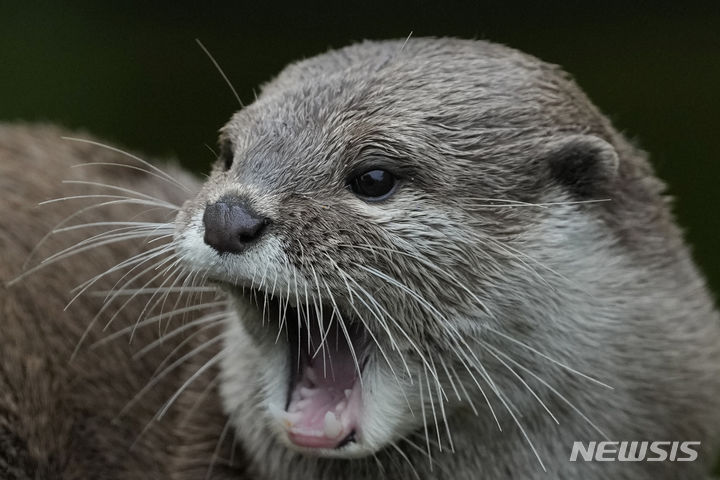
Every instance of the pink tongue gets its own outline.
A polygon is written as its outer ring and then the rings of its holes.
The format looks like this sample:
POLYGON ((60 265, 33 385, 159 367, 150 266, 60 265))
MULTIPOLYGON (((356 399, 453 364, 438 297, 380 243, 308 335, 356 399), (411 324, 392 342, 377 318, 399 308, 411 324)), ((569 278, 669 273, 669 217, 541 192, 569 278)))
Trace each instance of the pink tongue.
POLYGON ((341 339, 337 343, 326 339, 325 353, 322 348, 312 360, 302 368, 302 376, 293 389, 288 409, 284 414, 284 418, 290 440, 296 445, 309 448, 335 448, 349 435, 358 429, 358 423, 361 407, 361 391, 355 362, 346 343, 341 339))

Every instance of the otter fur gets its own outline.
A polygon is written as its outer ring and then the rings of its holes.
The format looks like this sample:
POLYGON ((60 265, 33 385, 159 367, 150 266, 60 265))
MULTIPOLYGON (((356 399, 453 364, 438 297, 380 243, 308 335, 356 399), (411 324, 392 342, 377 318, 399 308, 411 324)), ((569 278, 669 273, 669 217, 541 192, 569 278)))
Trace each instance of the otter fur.
MULTIPOLYGON (((2 205, 2 327, 0 337, 0 465, 14 478, 259 478, 263 479, 474 478, 646 479, 709 478, 720 431, 720 318, 672 216, 662 182, 656 178, 646 156, 619 133, 562 70, 520 52, 488 42, 451 39, 411 39, 407 41, 365 42, 291 64, 221 130, 219 159, 202 185, 175 167, 167 167, 183 188, 148 166, 116 172, 127 156, 92 143, 62 141, 58 130, 4 126, 0 134, 0 176, 6 200, 2 205), (60 202, 36 207, 44 199, 108 190, 99 183, 133 190, 133 198, 182 205, 143 213, 169 246, 157 257, 173 280, 138 267, 127 287, 111 272, 74 300, 71 288, 154 246, 141 235, 94 247, 23 275, 23 261, 31 254, 41 259, 89 237, 86 231, 62 229, 61 244, 32 249, 58 222, 79 209, 60 202), (573 444, 606 441, 698 441, 695 461, 569 461, 573 444), (165 323, 159 300, 196 308, 181 322, 165 323), (97 163, 73 171, 88 183, 60 184, 72 164, 97 163), (118 309, 102 307, 121 292, 132 300, 118 309), (193 333, 172 331, 217 315, 193 333), (131 293, 132 288, 156 293, 149 301, 131 293), (157 376, 171 357, 179 367, 157 376)), ((132 222, 139 209, 125 203, 83 212, 91 222, 132 222)))

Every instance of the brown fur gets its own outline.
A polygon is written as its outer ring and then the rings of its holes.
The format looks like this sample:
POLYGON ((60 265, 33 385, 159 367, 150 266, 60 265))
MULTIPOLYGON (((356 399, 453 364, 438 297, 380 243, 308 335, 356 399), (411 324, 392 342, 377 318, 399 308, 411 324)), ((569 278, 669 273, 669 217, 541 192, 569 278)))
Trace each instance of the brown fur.
MULTIPOLYGON (((102 297, 85 294, 66 311, 70 288, 125 259, 138 248, 128 243, 87 250, 80 255, 41 270, 10 286, 6 284, 23 272, 23 264, 34 246, 61 220, 89 202, 69 201, 39 208, 37 203, 52 198, 88 193, 88 188, 61 184, 67 178, 124 185, 171 201, 182 202, 181 191, 138 171, 114 167, 69 168, 88 161, 128 163, 126 157, 103 148, 60 139, 65 132, 51 127, 1 126, 0 131, 0 187, 3 197, 0 218, 0 465, 0 478, 79 479, 99 478, 108 479, 169 478, 168 466, 178 447, 170 427, 180 423, 175 409, 141 435, 151 418, 186 376, 177 371, 150 391, 125 415, 118 414, 149 380, 153 372, 175 345, 169 342, 139 360, 131 359, 132 354, 158 337, 158 328, 139 328, 131 345, 127 334, 95 349, 90 345, 137 320, 145 301, 130 302, 108 331, 102 331, 114 308, 98 320, 72 362, 70 357, 84 331, 102 305, 102 297)), ((77 230, 53 237, 34 255, 32 265, 51 254, 88 237, 87 231, 77 230)), ((82 216, 83 222, 129 220, 142 209, 131 206, 93 210, 82 216)), ((109 289, 117 277, 96 286, 93 290, 109 289)), ((154 214, 156 222, 168 220, 165 211, 154 214)), ((182 457, 191 460, 192 450, 182 450, 182 457)), ((189 184, 193 180, 176 171, 189 184)), ((221 415, 219 406, 209 410, 221 415)))

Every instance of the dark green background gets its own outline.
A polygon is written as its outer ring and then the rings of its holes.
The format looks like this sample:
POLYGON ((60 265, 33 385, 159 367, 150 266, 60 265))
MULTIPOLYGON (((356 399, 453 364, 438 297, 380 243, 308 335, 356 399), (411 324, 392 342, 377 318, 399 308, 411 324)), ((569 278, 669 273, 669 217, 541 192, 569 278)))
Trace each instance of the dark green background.
POLYGON ((253 88, 280 70, 287 62, 361 39, 435 35, 485 38, 505 43, 564 66, 615 123, 650 152, 660 176, 670 184, 670 192, 677 197, 676 211, 698 258, 716 291, 720 291, 720 256, 718 252, 720 157, 720 11, 719 2, 627 2, 476 2, 464 4, 445 2, 358 3, 300 2, 253 3, 129 2, 116 7, 101 1, 0 3, 0 120, 48 121, 85 129, 110 141, 156 156, 172 156, 199 172, 205 170, 213 157, 204 144, 214 145, 217 130, 237 107, 234 97, 193 39, 200 38, 221 64, 245 102, 253 100, 253 88))

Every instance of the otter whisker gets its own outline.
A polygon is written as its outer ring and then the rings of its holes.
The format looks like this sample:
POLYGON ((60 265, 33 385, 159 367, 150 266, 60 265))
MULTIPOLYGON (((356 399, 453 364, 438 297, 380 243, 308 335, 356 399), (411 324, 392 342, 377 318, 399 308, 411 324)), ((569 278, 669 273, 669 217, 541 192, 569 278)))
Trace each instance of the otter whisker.
MULTIPOLYGON (((198 274, 200 274, 200 278, 198 280, 198 275, 194 275, 192 280, 190 284, 193 285, 204 285, 207 280, 207 272, 198 271, 198 274)), ((202 298, 202 294, 197 292, 189 292, 190 298, 190 303, 196 302, 198 298, 202 298)))
POLYGON ((560 423, 556 416, 552 413, 548 407, 537 394, 518 373, 495 353, 494 349, 484 342, 482 340, 476 339, 478 343, 485 347, 486 351, 514 376, 542 407, 556 424, 560 423))
POLYGON ((505 334, 495 329, 488 325, 483 325, 483 328, 532 352, 572 373, 584 378, 603 387, 613 390, 613 387, 595 378, 581 372, 543 353, 527 344, 505 334))
POLYGON ((286 335, 286 339, 289 344, 289 335, 288 330, 285 326, 286 319, 288 306, 288 301, 285 296, 278 295, 278 332, 275 339, 276 345, 278 341, 284 330, 286 335))
MULTIPOLYGON (((365 330, 371 338, 377 347, 381 355, 387 364, 397 383, 400 385, 400 382, 396 372, 387 354, 374 333, 366 321, 354 305, 350 304, 365 328, 365 330)), ((362 303, 364 307, 370 311, 371 315, 378 320, 388 336, 392 345, 394 341, 386 324, 383 324, 380 318, 377 314, 359 294, 358 296, 354 289, 350 289, 350 287, 346 282, 351 298, 355 298, 362 303)), ((396 349, 405 368, 409 378, 412 384, 412 376, 411 374, 405 358, 400 352, 399 346, 396 349)), ((361 290, 361 293, 367 297, 368 293, 361 290)), ((348 278, 355 283, 349 276, 348 278)))
MULTIPOLYGON (((349 280, 354 283, 359 291, 384 314, 389 318, 407 339, 410 344, 416 352, 426 368, 430 367, 424 355, 407 334, 381 305, 374 299, 372 295, 359 285, 348 273, 343 271, 332 258, 327 257, 329 261, 343 278, 349 293, 351 293, 351 305, 363 324, 367 332, 375 343, 381 355, 387 364, 397 383, 400 387, 401 384, 392 364, 392 363, 369 326, 365 321, 362 316, 355 308, 352 299, 357 298, 370 312, 385 331, 398 354, 406 370, 411 385, 413 382, 413 378, 404 355, 398 345, 396 344, 388 326, 375 310, 370 307, 360 296, 353 295, 353 291, 347 282, 349 280)), ((413 416, 414 414, 408 398, 403 389, 402 393, 408 406, 410 412, 413 416)), ((430 370, 433 374, 436 384, 439 385, 439 381, 435 368, 431 366, 430 370)))
POLYGON ((419 394, 420 400, 419 402, 421 410, 423 429, 425 437, 426 449, 429 467, 430 471, 434 470, 433 469, 433 461, 431 447, 430 443, 430 439, 425 409, 425 401, 423 393, 424 389, 424 384, 422 381, 418 381, 419 394))
MULTIPOLYGON (((169 255, 169 256, 145 268, 124 283, 122 288, 124 288, 136 281, 136 280, 152 270, 156 270, 164 264, 175 260, 175 265, 179 261, 174 253, 169 255)), ((88 329, 92 327, 103 312, 114 302, 117 297, 117 294, 113 294, 105 299, 102 306, 90 323, 88 329)), ((116 317, 137 295, 130 295, 121 305, 116 311, 114 315, 110 318, 102 330, 107 330, 107 329, 116 317)), ((149 280, 143 284, 141 288, 145 288, 153 282, 160 276, 165 274, 168 270, 164 270, 154 276, 149 280)))
MULTIPOLYGON (((130 325, 105 336, 97 341, 90 344, 88 348, 93 349, 103 345, 124 335, 131 333, 133 329, 145 327, 153 324, 158 320, 154 319, 145 319, 138 323, 130 325)), ((212 313, 198 318, 178 328, 184 328, 185 326, 196 325, 204 323, 207 321, 208 317, 215 315, 219 315, 219 313, 212 313)), ((173 335, 174 330, 167 335, 173 335)))
POLYGON ((216 445, 211 456, 210 461, 207 472, 205 476, 205 480, 210 480, 212 477, 212 473, 215 465, 218 460, 220 449, 227 435, 231 428, 234 417, 233 413, 227 415, 227 418, 216 443, 216 445))
MULTIPOLYGON (((173 307, 173 309, 178 309, 179 301, 182 296, 187 294, 192 295, 197 295, 200 300, 204 299, 203 298, 204 291, 194 290, 192 281, 188 283, 189 276, 184 279, 182 284, 185 288, 178 296, 178 300, 173 307)), ((158 298, 153 306, 148 311, 150 312, 155 311, 158 305, 160 305, 160 314, 165 313, 165 305, 170 295, 169 292, 166 292, 158 298)), ((213 298, 209 301, 200 301, 201 302, 194 305, 203 304, 203 305, 214 302, 227 302, 227 299, 221 293, 216 290, 213 298)), ((173 282, 174 285, 179 282, 182 275, 182 268, 179 273, 177 273, 173 282)), ((170 327, 171 318, 168 318, 167 324, 165 327, 165 334, 170 327)), ((199 284, 205 284, 205 279, 203 278, 199 284)), ((183 322, 185 317, 188 312, 183 313, 183 322)), ((160 321, 157 326, 160 327, 160 321)))
MULTIPOLYGON (((371 337, 377 347, 379 352, 387 364, 397 384, 402 385, 393 366, 385 351, 365 320, 354 304, 354 299, 357 298, 366 308, 370 309, 366 302, 361 297, 357 295, 352 287, 348 284, 346 278, 345 282, 348 293, 350 297, 350 305, 359 320, 365 328, 365 332, 371 337)), ((340 275, 344 275, 342 271, 340 275)))
MULTIPOLYGON (((203 283, 203 278, 204 280, 205 274, 201 270, 197 270, 189 274, 192 276, 187 277, 185 281, 189 281, 191 285, 197 285, 198 276, 202 274, 201 279, 199 283, 203 283)), ((193 297, 197 294, 193 293, 189 293, 185 303, 186 307, 190 306, 193 301, 193 297)), ((185 320, 186 316, 189 311, 186 311, 183 315, 183 321, 185 320)))
MULTIPOLYGON (((423 371, 425 378, 425 382, 427 386, 428 392, 428 396, 430 404, 432 416, 434 421, 435 428, 437 436, 439 451, 442 452, 441 431, 439 424, 438 417, 436 413, 435 403, 433 399, 433 394, 428 375, 427 368, 426 366, 423 366, 423 371)), ((439 397, 438 402, 442 401, 439 397)))
MULTIPOLYGON (((191 270, 185 271, 182 267, 175 282, 176 284, 180 281, 180 277, 184 274, 181 285, 183 288, 195 285, 195 280, 198 272, 191 270)), ((184 294, 190 292, 190 290, 186 290, 185 292, 181 292, 177 297, 171 309, 172 310, 178 309, 181 302, 184 294)), ((164 310, 167 299, 170 294, 166 294, 166 296, 161 306, 161 310, 164 310)), ((189 305, 187 298, 186 300, 185 305, 189 305)), ((182 261, 185 259, 181 256, 180 259, 182 261)))
POLYGON ((378 468, 378 471, 381 476, 380 478, 386 478, 387 473, 384 467, 377 454, 373 452, 371 456, 375 461, 376 464, 378 468))
POLYGON ((79 180, 63 180, 62 183, 67 184, 77 185, 94 186, 120 192, 126 193, 135 197, 128 197, 134 200, 139 200, 143 199, 152 203, 153 206, 164 206, 170 209, 179 210, 180 206, 168 202, 146 194, 127 188, 109 184, 98 182, 79 180))
MULTIPOLYGON (((214 377, 203 389, 197 396, 190 407, 183 414, 183 418, 179 420, 179 425, 181 428, 185 428, 194 416, 197 410, 202 403, 213 390, 215 390, 222 377, 222 372, 219 371, 214 377)), ((228 415, 229 419, 232 415, 228 415)))
MULTIPOLYGON (((536 398, 555 421, 557 422, 557 420, 554 415, 550 412, 548 408, 539 398, 532 389, 528 386, 527 385, 521 377, 517 376, 536 398)), ((492 406, 490 404, 489 400, 482 392, 485 397, 486 401, 492 410, 492 406)), ((497 422, 499 428, 501 428, 499 422, 496 416, 496 424, 497 422)), ((515 374, 517 373, 508 366, 509 369, 515 374)), ((404 254, 405 252, 396 251, 398 252, 396 253, 404 254)), ((480 387, 480 385, 476 382, 476 386, 480 387)), ((428 263, 423 261, 424 262, 421 263, 426 264, 428 263)), ((416 257, 417 259, 422 261, 422 260, 416 257)), ((445 324, 445 322, 442 323, 445 324)), ((430 266, 432 265, 427 265, 430 266)))
MULTIPOLYGON (((417 346, 407 334, 390 315, 376 300, 351 277, 346 273, 339 271, 342 275, 354 283, 360 291, 371 302, 385 315, 392 321, 405 337, 420 359, 425 369, 429 369, 433 376, 436 385, 445 396, 445 393, 441 386, 435 366, 429 364, 425 356, 417 346)), ((395 346, 399 356, 407 372, 411 385, 413 382, 413 378, 405 358, 401 350, 394 340, 388 326, 384 321, 361 297, 357 297, 367 308, 385 331, 391 342, 395 346)), ((372 331, 359 314, 368 332, 376 344, 381 355, 383 357, 396 380, 399 386, 400 382, 390 361, 379 342, 375 337, 372 331)), ((407 397, 403 391, 404 396, 411 414, 415 415, 407 397)))
MULTIPOLYGON (((38 203, 38 206, 43 206, 55 203, 83 199, 104 199, 121 201, 128 204, 144 205, 166 209, 173 211, 177 211, 180 207, 155 199, 154 197, 146 196, 149 198, 140 198, 124 195, 100 194, 84 194, 82 195, 73 195, 50 199, 38 203)), ((110 204, 110 202, 100 202, 106 204, 110 204)), ((70 182, 70 180, 66 180, 63 182, 70 182)))
MULTIPOLYGON (((66 136, 60 137, 64 140, 94 145, 123 155, 137 161, 151 170, 155 172, 164 178, 169 182, 189 193, 193 192, 189 188, 181 183, 169 174, 151 163, 139 157, 121 149, 107 144, 92 140, 66 136)), ((125 166, 122 164, 118 164, 118 166, 125 166)), ((78 166, 87 165, 85 164, 81 164, 78 166)))
POLYGON ((263 292, 263 304, 261 316, 261 322, 264 326, 265 323, 268 304, 269 299, 268 294, 265 288, 266 279, 269 268, 269 265, 266 264, 264 268, 263 274, 261 278, 261 281, 259 289, 263 292))
POLYGON ((159 420, 163 417, 179 397, 188 387, 188 386, 207 370, 212 367, 220 361, 226 353, 225 350, 222 350, 216 354, 194 373, 181 385, 156 415, 155 418, 159 420))
MULTIPOLYGON (((146 238, 149 236, 147 231, 123 231, 116 233, 102 233, 81 241, 72 246, 58 252, 41 261, 40 265, 49 265, 82 252, 87 251, 102 246, 116 243, 128 240, 146 238)), ((166 238, 172 234, 168 234, 164 237, 166 238)))
POLYGON ((419 475, 413 464, 404 451, 398 446, 396 442, 389 442, 390 446, 398 453, 407 464, 416 480, 421 480, 419 475))
POLYGON ((191 333, 186 338, 179 342, 174 347, 157 366, 153 372, 152 377, 158 375, 177 353, 181 352, 184 348, 192 342, 203 333, 217 327, 217 323, 213 322, 213 323, 201 326, 191 333))
POLYGON ((301 312, 298 292, 297 275, 296 271, 297 270, 293 269, 294 290, 295 298, 295 304, 297 311, 296 319, 297 325, 297 365, 299 370, 301 365, 302 341, 301 335, 302 329, 302 319, 300 313, 301 312))
POLYGON ((277 343, 284 330, 287 342, 290 343, 289 334, 289 329, 286 324, 287 318, 287 313, 289 305, 290 299, 290 290, 291 289, 287 288, 287 296, 283 295, 278 295, 279 300, 278 325, 278 333, 274 343, 277 343))
POLYGON ((156 172, 138 166, 113 162, 88 162, 86 163, 72 165, 71 168, 78 168, 92 166, 110 166, 129 169, 142 172, 167 182, 179 188, 188 193, 192 193, 190 189, 173 178, 169 176, 156 173, 156 172))
POLYGON ((411 253, 411 252, 377 246, 373 246, 368 244, 359 244, 354 245, 348 244, 342 244, 342 246, 347 247, 365 249, 373 251, 378 250, 385 251, 391 253, 395 253, 412 258, 419 261, 424 266, 432 269, 434 272, 439 274, 443 278, 447 278, 451 280, 453 284, 461 288, 472 297, 483 310, 492 318, 494 318, 492 313, 485 303, 478 298, 476 294, 458 280, 450 271, 441 269, 426 258, 419 252, 411 253))
MULTIPOLYGON (((29 263, 41 246, 53 235, 53 231, 75 218, 89 211, 107 206, 127 204, 139 204, 148 205, 147 201, 135 199, 130 199, 126 200, 115 200, 106 202, 102 202, 84 207, 69 215, 59 222, 39 240, 30 252, 23 264, 23 269, 26 269, 29 263)), ((8 286, 12 286, 20 280, 44 267, 45 266, 41 264, 23 272, 15 278, 8 282, 8 286)))
POLYGON ((49 259, 40 264, 37 269, 53 264, 66 258, 74 256, 85 251, 91 250, 103 246, 123 242, 127 240, 146 238, 146 236, 143 232, 142 234, 113 234, 111 239, 99 240, 93 243, 77 248, 74 247, 73 251, 66 252, 59 256, 55 256, 55 258, 49 259))
POLYGON ((404 50, 408 42, 412 36, 413 35, 413 31, 411 31, 408 35, 403 43, 400 48, 398 52, 398 54, 402 53, 404 50))
MULTIPOLYGON (((75 358, 85 340, 94 327, 100 317, 103 313, 115 299, 115 294, 110 299, 105 301, 99 310, 91 320, 78 341, 70 357, 71 360, 75 358)), ((121 306, 115 313, 102 330, 107 329, 112 321, 129 303, 137 295, 131 295, 121 306)), ((122 286, 125 287, 150 270, 157 266, 154 264, 145 269, 127 282, 122 286)), ((155 276, 143 285, 143 289, 153 282, 157 276, 155 276)))
MULTIPOLYGON (((346 341, 358 374, 358 378, 361 388, 364 388, 364 382, 362 372, 358 358, 356 352, 346 325, 344 320, 338 310, 339 318, 337 323, 341 330, 346 341)), ((351 302, 351 306, 355 309, 355 308, 351 302)))
MULTIPOLYGON (((160 276, 165 276, 170 272, 167 279, 161 284, 162 288, 169 280, 174 279, 173 286, 179 277, 175 276, 180 271, 182 271, 182 267, 179 263, 179 259, 175 259, 176 260, 159 273, 152 277, 150 281, 154 281, 160 276)), ((158 293, 150 296, 134 323, 136 327, 144 317, 146 312, 153 312, 159 302, 162 300, 164 305, 164 301, 167 297, 169 293, 161 294, 157 301, 150 308, 150 304, 158 293)), ((162 266, 162 264, 174 260, 172 256, 161 261, 159 265, 155 266, 155 270, 162 266)), ((157 316, 150 319, 158 321, 158 330, 160 336, 161 334, 161 322, 162 318, 158 319, 157 316)), ((117 311, 121 311, 134 296, 130 296, 120 307, 117 311)), ((128 342, 132 343, 137 329, 133 328, 128 342)), ((114 320, 117 312, 109 320, 105 327, 106 330, 114 320)), ((111 303, 115 299, 114 295, 107 303, 111 303)), ((147 272, 141 272, 142 275, 147 272)), ((183 294, 181 293, 178 298, 183 294)), ((146 283, 144 287, 148 285, 146 283)))
MULTIPOLYGON (((458 401, 462 401, 463 400, 456 386, 455 382, 446 365, 441 355, 438 359, 440 364, 443 368, 446 377, 447 377, 453 391, 458 401)), ((474 411, 474 405, 473 408, 474 411)))
POLYGON ((240 97, 232 84, 227 76, 218 63, 209 51, 200 40, 196 38, 195 40, 198 45, 208 57, 211 61, 220 75, 221 75, 225 82, 232 92, 234 96, 241 108, 244 108, 244 105, 240 97))
POLYGON ((168 374, 194 356, 223 340, 226 334, 222 333, 204 342, 179 358, 166 367, 163 371, 153 375, 143 388, 135 394, 135 395, 121 410, 118 414, 117 418, 124 416, 136 403, 168 374))
POLYGON ((320 349, 322 350, 323 368, 323 374, 327 377, 327 358, 331 361, 330 352, 325 347, 325 341, 332 324, 333 318, 332 314, 325 331, 323 324, 323 304, 321 300, 320 286, 317 274, 313 266, 312 265, 308 265, 313 276, 315 293, 313 295, 313 300, 318 327, 320 335, 320 343, 315 352, 313 353, 312 357, 314 359, 320 349))
MULTIPOLYGON (((321 337, 320 344, 321 346, 325 344, 327 337, 332 330, 331 329, 332 325, 336 318, 336 315, 339 315, 339 311, 335 303, 334 297, 332 295, 326 283, 325 284, 326 288, 333 304, 333 310, 330 317, 327 327, 323 333, 321 330, 321 337)), ((316 356, 320 348, 319 346, 318 348, 313 354, 313 358, 316 356)))
MULTIPOLYGON (((305 315, 304 313, 306 327, 308 332, 307 339, 307 350, 312 352, 312 347, 311 345, 312 339, 310 334, 311 328, 310 301, 307 289, 307 282, 303 281, 303 286, 305 302, 305 315)), ((298 307, 298 314, 301 311, 298 307)), ((318 321, 322 321, 319 318, 318 321)))
MULTIPOLYGON (((170 267, 178 264, 180 260, 173 253, 156 263, 152 264, 133 276, 133 277, 125 281, 122 288, 124 288, 131 284, 149 272, 155 270, 157 270, 165 264, 171 262, 170 267)), ((121 305, 106 323, 103 330, 107 330, 114 320, 119 314, 136 296, 130 295, 121 305)), ((144 288, 151 284, 158 278, 165 275, 169 270, 165 269, 156 274, 141 286, 144 288)), ((116 296, 113 295, 106 299, 96 317, 114 302, 116 296)))
POLYGON ((534 207, 545 208, 555 206, 577 205, 599 203, 609 202, 613 200, 610 198, 571 201, 535 203, 506 199, 499 199, 476 197, 458 197, 457 200, 466 201, 478 201, 497 202, 499 203, 479 204, 471 204, 471 207, 477 208, 494 207, 534 207))
POLYGON ((157 321, 175 316, 181 314, 210 308, 214 308, 227 305, 227 301, 217 301, 215 302, 205 303, 187 306, 167 312, 149 317, 143 320, 150 321, 157 321))
POLYGON ((537 265, 541 268, 551 273, 564 282, 566 287, 576 289, 591 298, 596 298, 593 294, 581 287, 578 282, 571 279, 524 252, 505 243, 502 243, 489 237, 486 239, 492 242, 498 247, 506 252, 514 252, 515 256, 510 253, 511 257, 516 259, 528 267, 529 271, 534 273, 544 284, 553 290, 557 290, 557 288, 552 285, 541 276, 537 270, 531 267, 517 257, 522 257, 537 265))
POLYGON ((541 267, 557 275, 563 280, 568 281, 565 277, 558 273, 526 254, 518 250, 511 247, 506 243, 501 242, 491 237, 487 236, 483 238, 483 240, 490 243, 500 251, 497 253, 504 254, 505 258, 509 258, 518 262, 524 267, 526 271, 533 275, 548 288, 554 291, 558 289, 553 285, 534 268, 522 259, 527 259, 541 267))
MULTIPOLYGON (((164 313, 165 309, 165 305, 170 296, 170 292, 169 288, 177 287, 179 289, 176 301, 171 310, 177 309, 182 297, 187 294, 198 293, 198 291, 191 288, 188 283, 188 278, 192 272, 186 271, 181 258, 174 255, 175 259, 171 263, 163 261, 157 266, 155 270, 162 268, 161 274, 167 278, 160 285, 158 290, 149 297, 138 317, 138 321, 145 316, 146 312, 154 312, 159 306, 160 314, 164 313), (170 282, 171 287, 164 287, 170 282), (151 306, 151 304, 157 295, 157 298, 151 306), (167 265, 163 267, 167 263, 167 265)), ((158 333, 162 336, 162 322, 158 320, 158 333)), ((169 328, 169 322, 165 329, 169 328)))
MULTIPOLYGON (((146 313, 154 312, 156 308, 160 305, 160 314, 164 313, 165 304, 169 295, 167 292, 163 293, 159 291, 149 297, 142 310, 138 315, 137 320, 143 319, 146 313)), ((159 286, 162 288, 169 284, 175 286, 181 277, 184 268, 181 264, 176 262, 165 267, 162 272, 165 278, 159 286)), ((158 320, 158 333, 162 337, 162 320, 158 320)), ((188 293, 193 296, 193 292, 183 291, 178 297, 188 293)), ((170 324, 170 317, 168 317, 168 322, 166 328, 166 332, 170 324)), ((131 342, 134 337, 134 333, 131 337, 131 342)))
POLYGON ((167 223, 149 222, 111 222, 105 221, 103 222, 97 222, 78 224, 57 229, 51 232, 55 234, 73 230, 102 226, 123 226, 123 228, 130 229, 134 227, 145 227, 141 230, 160 231, 164 228, 169 230, 174 229, 172 225, 167 223))
POLYGON ((519 420, 511 407, 512 403, 502 395, 498 389, 493 389, 494 393, 503 405, 515 424, 518 428, 526 441, 531 450, 544 472, 548 472, 535 446, 522 424, 519 420))
MULTIPOLYGON (((185 428, 190 421, 200 405, 210 392, 210 391, 216 387, 221 375, 219 372, 208 384, 193 402, 188 411, 183 413, 182 418, 179 424, 181 428, 185 428)), ((157 420, 153 415, 146 424, 130 446, 130 450, 134 450, 138 443, 145 435, 157 420)))
MULTIPOLYGON (((73 288, 70 293, 76 293, 66 305, 64 310, 67 310, 73 303, 76 300, 102 278, 108 275, 131 265, 134 265, 128 273, 133 271, 140 266, 161 256, 169 253, 169 249, 165 248, 147 255, 135 256, 139 258, 132 258, 125 261, 120 265, 111 268, 99 276, 94 277, 80 286, 73 288)), ((107 303, 110 293, 108 293, 102 303, 107 303)), ((157 266, 156 262, 151 266, 157 266)), ((167 260, 171 259, 173 257, 169 257, 167 260)))
MULTIPOLYGON (((27 268, 35 254, 39 249, 53 235, 53 231, 60 227, 79 215, 92 209, 100 208, 106 204, 104 203, 116 204, 125 202, 125 200, 115 200, 111 202, 103 202, 85 207, 67 216, 51 228, 35 245, 29 253, 22 265, 23 270, 27 269, 27 268)), ((42 266, 37 266, 30 270, 26 270, 15 278, 8 282, 8 287, 16 283, 23 278, 40 268, 42 266)))
MULTIPOLYGON (((441 356, 439 359, 442 366, 453 387, 454 387, 455 383, 452 379, 452 374, 456 377, 459 388, 465 396, 465 399, 468 403, 475 416, 480 415, 462 380, 459 376, 453 365, 448 366, 443 358, 441 356)), ((483 395, 493 415, 493 417, 500 428, 498 420, 491 405, 488 400, 483 391, 483 395)), ((460 401, 462 401, 462 397, 456 392, 460 401)), ((499 428, 501 432, 503 430, 499 428)))
POLYGON ((276 296, 276 292, 278 276, 278 272, 276 270, 274 273, 274 277, 271 291, 270 292, 270 297, 273 298, 276 296))
POLYGON ((520 369, 526 372, 546 387, 566 404, 575 412, 606 440, 610 440, 610 437, 594 423, 571 402, 555 388, 529 369, 508 355, 493 347, 485 342, 480 342, 484 348, 493 350, 496 354, 503 357, 520 369))
MULTIPOLYGON (((168 245, 160 245, 149 250, 145 250, 122 261, 115 265, 72 288, 70 292, 73 293, 80 291, 85 291, 103 277, 133 265, 141 265, 148 261, 166 254, 170 252, 172 248, 168 245)), ((106 293, 105 301, 114 289, 114 287, 106 293)), ((120 283, 116 282, 115 286, 120 283)))
MULTIPOLYGON (((311 340, 312 342, 310 331, 311 333, 311 328, 310 301, 307 289, 307 281, 303 281, 303 287, 305 303, 304 319, 308 333, 307 338, 307 349, 309 352, 312 351, 311 340)), ((304 250, 301 243, 298 244, 300 251, 300 262, 303 267, 305 266, 305 257, 304 250)), ((302 312, 299 303, 297 307, 299 317, 302 312)), ((322 321, 319 317, 317 322, 321 323, 322 321)), ((297 283, 296 286, 297 289, 297 283)))
MULTIPOLYGON (((436 382, 436 387, 438 398, 438 402, 441 414, 441 417, 444 424, 451 452, 455 451, 452 437, 445 409, 445 401, 449 402, 449 399, 442 388, 441 390, 436 382)), ((429 359, 433 368, 436 369, 434 360, 432 355, 428 355, 429 359)), ((427 379, 427 371, 426 373, 426 381, 427 379)))
MULTIPOLYGON (((499 431, 502 431, 502 427, 499 421, 499 419, 484 389, 475 376, 468 364, 462 361, 461 364, 466 370, 474 384, 480 392, 494 419, 499 431)), ((496 388, 490 377, 484 374, 484 367, 483 371, 479 372, 481 376, 488 384, 493 392, 496 392, 496 388)), ((467 399, 471 398, 463 383, 459 381, 460 387, 465 393, 467 399)), ((459 377, 452 364, 448 367, 459 377)), ((478 411, 473 407, 474 412, 477 416, 478 411)), ((482 363, 478 365, 482 368, 482 363)))
MULTIPOLYGON (((360 268, 374 275, 399 288, 419 302, 420 305, 422 306, 437 318, 441 320, 440 325, 445 332, 450 335, 451 341, 455 342, 458 350, 466 356, 464 346, 474 357, 474 353, 450 321, 425 299, 416 292, 395 279, 371 267, 359 265, 360 268)), ((436 371, 435 373, 436 382, 439 382, 436 371)), ((458 356, 461 361, 463 360, 458 356)))
POLYGON ((109 290, 102 290, 89 292, 89 295, 100 296, 106 296, 109 294, 117 293, 119 295, 126 295, 135 294, 142 295, 146 294, 149 295, 158 291, 162 293, 176 293, 188 291, 195 291, 198 293, 216 293, 218 288, 210 287, 201 287, 203 286, 192 287, 172 286, 174 287, 150 287, 142 289, 133 289, 129 288, 125 289, 109 290))
MULTIPOLYGON (((351 277, 347 273, 340 270, 336 263, 330 259, 334 266, 342 274, 344 278, 351 280, 366 296, 370 302, 388 318, 411 345, 422 360, 425 365, 429 366, 421 351, 405 331, 391 315, 387 311, 387 310, 374 300, 373 296, 364 289, 351 277)), ((374 310, 368 307, 370 311, 384 329, 391 340, 391 344, 398 345, 394 341, 387 324, 374 311, 374 310)), ((411 380, 413 380, 406 363, 403 364, 407 370, 411 380)), ((437 382, 438 381, 436 372, 434 376, 437 382)))

